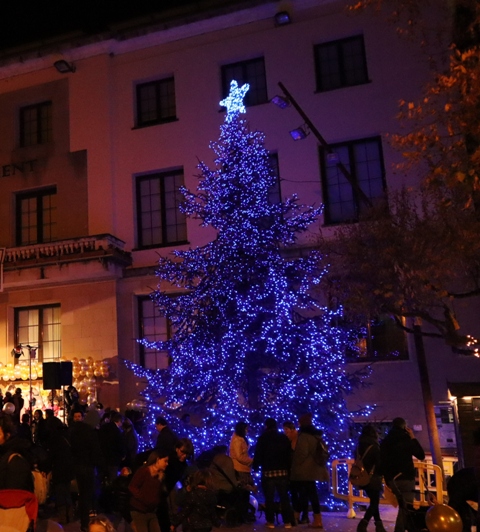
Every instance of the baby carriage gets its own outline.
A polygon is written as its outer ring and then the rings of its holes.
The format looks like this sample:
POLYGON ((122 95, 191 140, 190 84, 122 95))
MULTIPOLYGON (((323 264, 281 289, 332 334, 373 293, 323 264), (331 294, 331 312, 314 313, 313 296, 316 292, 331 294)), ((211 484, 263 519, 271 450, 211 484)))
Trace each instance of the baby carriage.
POLYGON ((33 532, 35 528, 35 524, 38 513, 38 502, 34 494, 28 491, 13 489, 0 490, 0 520, 2 532, 33 532))
POLYGON ((428 529, 426 525, 426 514, 431 506, 435 502, 435 498, 433 494, 429 492, 427 486, 425 478, 422 478, 422 484, 426 490, 427 498, 430 502, 421 504, 417 499, 412 502, 406 501, 396 484, 395 479, 387 486, 395 496, 398 503, 399 511, 403 511, 405 528, 409 532, 428 532, 428 529))

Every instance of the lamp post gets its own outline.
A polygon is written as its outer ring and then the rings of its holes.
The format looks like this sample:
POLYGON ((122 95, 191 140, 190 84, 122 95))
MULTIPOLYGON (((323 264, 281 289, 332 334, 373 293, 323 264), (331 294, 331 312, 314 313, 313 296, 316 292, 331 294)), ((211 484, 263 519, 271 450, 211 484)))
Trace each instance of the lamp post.
POLYGON ((30 421, 32 418, 33 395, 32 388, 32 358, 36 359, 36 353, 38 349, 38 346, 25 345, 21 344, 17 344, 12 350, 12 354, 17 360, 20 356, 24 356, 23 348, 26 347, 29 351, 29 401, 30 421))
MULTIPOLYGON (((282 109, 287 107, 290 103, 303 119, 304 123, 314 135, 322 147, 324 148, 328 155, 334 155, 334 152, 330 146, 318 130, 310 119, 283 84, 282 82, 277 83, 285 96, 283 97, 276 96, 270 101, 282 109)), ((366 206, 370 208, 373 206, 371 201, 364 192, 341 161, 336 158, 335 162, 337 166, 357 194, 359 198, 366 206)))
POLYGON ((35 347, 29 345, 25 346, 28 348, 29 352, 29 401, 30 419, 32 419, 33 396, 32 391, 32 358, 36 359, 36 354, 38 347, 39 346, 35 347))

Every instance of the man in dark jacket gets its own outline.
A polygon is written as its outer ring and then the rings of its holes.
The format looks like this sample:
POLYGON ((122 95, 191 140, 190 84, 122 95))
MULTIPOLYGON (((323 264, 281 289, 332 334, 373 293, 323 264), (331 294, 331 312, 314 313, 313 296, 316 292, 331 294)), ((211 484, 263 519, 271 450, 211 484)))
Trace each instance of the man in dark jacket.
POLYGON ((83 411, 73 411, 73 422, 70 428, 70 438, 72 457, 75 465, 74 469, 78 488, 80 522, 82 532, 87 530, 89 519, 89 512, 95 508, 95 466, 103 466, 102 459, 102 455, 98 439, 94 429, 83 422, 83 411))
POLYGON ((405 532, 408 522, 408 511, 405 504, 413 503, 414 499, 415 485, 415 470, 412 455, 421 460, 425 459, 425 452, 416 438, 412 430, 406 424, 405 419, 398 417, 393 420, 392 424, 392 428, 382 442, 380 447, 381 455, 381 465, 384 477, 387 484, 396 495, 399 500, 399 509, 396 521, 394 532, 405 532))
POLYGON ((167 422, 165 418, 158 416, 155 421, 155 427, 158 433, 157 439, 156 441, 155 450, 159 450, 167 452, 170 454, 172 453, 179 439, 176 434, 172 431, 167 422))
POLYGON ((277 422, 272 418, 265 419, 265 430, 258 439, 252 466, 255 469, 261 468, 262 474, 262 488, 265 498, 265 512, 267 524, 267 528, 275 528, 275 493, 278 493, 281 508, 282 518, 286 528, 291 528, 293 519, 293 514, 290 502, 289 493, 289 475, 291 451, 290 441, 285 434, 278 432, 277 427, 277 422))
POLYGON ((12 417, 15 424, 18 425, 20 424, 21 414, 21 412, 24 406, 24 400, 22 396, 22 392, 21 388, 17 388, 12 398, 12 401, 15 406, 15 411, 12 417))
POLYGON ((126 447, 122 430, 123 416, 118 412, 115 411, 111 414, 109 423, 104 423, 99 429, 98 434, 103 455, 107 467, 106 476, 111 483, 117 478, 122 462, 126 455, 126 447))

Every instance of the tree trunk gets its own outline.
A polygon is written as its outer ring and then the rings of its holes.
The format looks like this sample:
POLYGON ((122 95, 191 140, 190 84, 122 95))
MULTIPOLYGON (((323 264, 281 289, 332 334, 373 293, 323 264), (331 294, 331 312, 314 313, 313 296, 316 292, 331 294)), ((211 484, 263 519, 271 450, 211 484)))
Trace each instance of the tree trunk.
POLYGON ((443 479, 444 477, 444 471, 437 424, 435 416, 434 406, 429 378, 423 338, 420 325, 414 324, 413 328, 414 332, 414 338, 416 354, 420 377, 420 381, 422 392, 428 431, 432 461, 441 468, 443 479))

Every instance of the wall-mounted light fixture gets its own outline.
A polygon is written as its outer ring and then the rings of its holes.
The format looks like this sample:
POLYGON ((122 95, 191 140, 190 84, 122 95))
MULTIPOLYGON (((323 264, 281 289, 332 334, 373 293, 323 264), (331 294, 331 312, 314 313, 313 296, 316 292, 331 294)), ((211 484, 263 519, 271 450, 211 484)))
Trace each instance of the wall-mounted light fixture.
POLYGON ((290 131, 290 135, 294 141, 301 140, 305 139, 309 134, 309 131, 305 123, 304 125, 300 126, 297 128, 290 131))
POLYGON ((281 11, 276 13, 274 18, 275 22, 275 26, 282 26, 290 24, 292 21, 290 15, 287 11, 281 11))
POLYGON ((290 106, 290 102, 285 98, 281 96, 277 95, 270 100, 270 102, 274 104, 281 109, 284 109, 290 106))
POLYGON ((66 73, 73 73, 77 70, 76 69, 75 65, 72 63, 70 63, 63 59, 62 59, 55 61, 53 65, 59 73, 65 74, 66 73))

